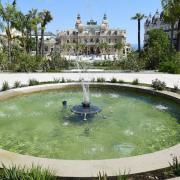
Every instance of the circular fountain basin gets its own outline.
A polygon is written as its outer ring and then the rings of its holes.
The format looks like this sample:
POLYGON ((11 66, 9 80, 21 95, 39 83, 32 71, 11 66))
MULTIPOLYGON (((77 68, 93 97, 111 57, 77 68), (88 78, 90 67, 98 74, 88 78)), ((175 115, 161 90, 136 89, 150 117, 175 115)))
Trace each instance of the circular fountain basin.
POLYGON ((101 85, 97 84, 91 85, 91 101, 102 109, 102 116, 95 116, 84 123, 81 118, 71 113, 71 108, 67 109, 62 109, 62 101, 66 99, 69 105, 78 104, 82 95, 78 84, 61 84, 56 85, 48 85, 18 89, 8 91, 0 94, 0 147, 6 150, 22 154, 57 159, 67 159, 65 160, 50 160, 14 154, 9 153, 5 151, 0 151, 0 160, 10 162, 14 161, 23 164, 38 162, 44 166, 44 162, 48 167, 52 167, 58 171, 58 175, 68 177, 74 176, 77 177, 89 177, 96 176, 99 171, 105 171, 111 175, 117 174, 122 167, 127 167, 133 173, 137 173, 167 167, 171 159, 170 154, 178 154, 179 150, 180 132, 179 95, 170 93, 155 92, 148 88, 138 87, 123 85, 107 84, 101 85), (140 168, 136 168, 140 163, 144 165, 140 168), (78 161, 80 160, 95 160, 93 161, 78 161), (77 170, 82 167, 84 170, 77 170), (77 172, 73 174, 70 172, 77 172))
POLYGON ((83 115, 93 115, 101 112, 101 109, 99 107, 92 105, 86 106, 88 107, 83 106, 83 104, 81 105, 76 105, 72 107, 71 111, 76 114, 83 115))

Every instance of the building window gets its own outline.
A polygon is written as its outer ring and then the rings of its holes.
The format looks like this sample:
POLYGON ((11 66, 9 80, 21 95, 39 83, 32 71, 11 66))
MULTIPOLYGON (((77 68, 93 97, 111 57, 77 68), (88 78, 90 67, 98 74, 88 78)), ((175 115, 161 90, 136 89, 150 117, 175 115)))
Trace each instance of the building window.
POLYGON ((69 36, 69 31, 67 31, 67 35, 69 36))
POLYGON ((69 43, 69 40, 67 40, 67 43, 69 43))
POLYGON ((115 39, 115 43, 117 43, 117 39, 115 39))
POLYGON ((111 39, 109 39, 109 43, 111 43, 111 39))
POLYGON ((73 43, 76 43, 76 40, 74 38, 73 43))

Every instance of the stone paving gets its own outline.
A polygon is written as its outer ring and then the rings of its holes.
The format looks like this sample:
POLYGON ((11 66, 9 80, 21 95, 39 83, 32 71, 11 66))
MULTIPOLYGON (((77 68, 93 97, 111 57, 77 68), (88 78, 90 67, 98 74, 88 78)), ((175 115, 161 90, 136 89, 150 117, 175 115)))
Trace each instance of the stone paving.
POLYGON ((0 73, 0 89, 1 87, 3 82, 7 80, 11 87, 14 83, 16 80, 21 81, 22 84, 27 84, 30 78, 31 79, 35 79, 39 81, 52 81, 56 78, 57 79, 62 79, 63 76, 66 80, 70 79, 76 81, 77 81, 83 77, 85 79, 89 80, 89 81, 95 78, 96 80, 98 77, 102 77, 109 81, 114 77, 115 78, 119 80, 123 80, 126 82, 131 82, 135 79, 138 79, 140 83, 151 84, 153 80, 157 78, 158 79, 162 81, 165 81, 167 86, 172 87, 173 89, 174 85, 178 85, 180 88, 180 74, 174 75, 170 74, 154 73, 113 73, 99 72, 101 73, 95 72, 91 72, 89 73, 82 73, 84 74, 78 73, 0 73))

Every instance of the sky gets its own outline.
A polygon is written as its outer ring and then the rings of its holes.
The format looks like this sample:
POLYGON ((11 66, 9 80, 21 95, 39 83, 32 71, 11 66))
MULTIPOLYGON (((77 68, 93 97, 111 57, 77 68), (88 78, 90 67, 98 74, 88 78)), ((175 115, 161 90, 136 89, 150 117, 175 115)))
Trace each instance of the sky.
MULTIPOLYGON (((161 0, 17 0, 17 7, 24 12, 26 12, 31 9, 34 8, 41 10, 46 9, 50 10, 53 16, 53 21, 48 25, 46 30, 56 33, 56 32, 61 30, 65 30, 69 28, 74 28, 76 19, 78 13, 80 13, 82 20, 84 24, 92 18, 99 23, 101 23, 104 13, 106 13, 109 21, 110 28, 116 28, 125 29, 127 32, 127 42, 133 44, 137 44, 137 22, 130 19, 134 15, 138 12, 144 13, 147 17, 150 13, 154 14, 157 9, 161 12, 161 0)), ((142 40, 143 42, 144 26, 144 22, 142 22, 142 40)), ((1 0, 3 4, 9 1, 7 0, 1 0)), ((11 2, 13 0, 9 0, 11 2)))

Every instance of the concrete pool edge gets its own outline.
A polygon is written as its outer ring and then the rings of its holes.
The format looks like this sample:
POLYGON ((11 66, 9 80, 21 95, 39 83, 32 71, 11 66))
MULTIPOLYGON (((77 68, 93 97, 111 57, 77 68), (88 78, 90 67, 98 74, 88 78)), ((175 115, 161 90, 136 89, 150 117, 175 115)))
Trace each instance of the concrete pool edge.
MULTIPOLYGON (((129 174, 134 174, 147 172, 161 169, 169 167, 169 162, 172 162, 172 155, 176 156, 180 159, 180 144, 177 145, 160 151, 158 151, 153 153, 147 154, 131 157, 115 159, 97 160, 64 160, 41 158, 18 154, 10 152, 4 150, 0 150, 0 162, 4 163, 5 165, 9 166, 13 164, 30 167, 32 166, 32 164, 41 166, 44 168, 49 168, 55 171, 56 175, 62 177, 96 177, 99 172, 105 172, 109 176, 115 176, 121 173, 127 172, 129 174)), ((0 92, 0 100, 3 100, 12 97, 25 94, 42 91, 48 90, 59 89, 67 86, 79 86, 81 83, 66 83, 64 84, 52 84, 35 86, 27 87, 16 89, 12 89, 8 91, 4 92, 0 92)), ((136 86, 124 84, 99 83, 98 83, 90 83, 94 85, 119 87, 123 88, 132 89, 146 93, 151 93, 151 94, 164 96, 173 100, 180 102, 180 95, 174 93, 162 91, 162 92, 152 90, 152 88, 148 87, 136 86)))

